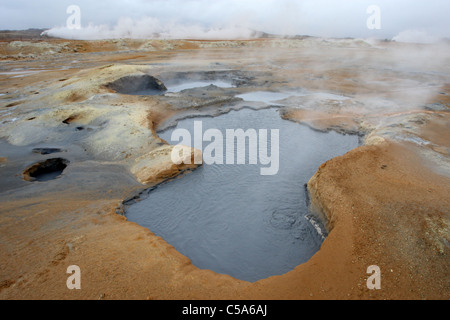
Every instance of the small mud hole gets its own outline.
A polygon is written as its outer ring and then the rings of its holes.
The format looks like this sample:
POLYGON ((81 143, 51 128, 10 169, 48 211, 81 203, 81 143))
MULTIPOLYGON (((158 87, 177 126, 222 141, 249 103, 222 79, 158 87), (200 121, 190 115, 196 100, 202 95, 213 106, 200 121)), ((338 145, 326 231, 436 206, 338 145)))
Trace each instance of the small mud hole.
POLYGON ((37 154, 46 155, 57 153, 59 153, 63 152, 63 150, 58 148, 36 148, 32 150, 32 152, 37 154))
MULTIPOLYGON (((173 144, 178 144, 170 138, 175 129, 186 129, 194 137, 194 121, 201 121, 204 133, 210 129, 221 132, 224 138, 227 130, 279 130, 279 172, 274 175, 261 175, 262 164, 249 164, 249 140, 246 141, 246 164, 206 164, 183 177, 160 185, 143 193, 138 201, 125 202, 125 214, 128 220, 140 224, 164 239, 191 260, 193 264, 202 269, 208 269, 240 279, 252 282, 275 275, 281 275, 308 261, 320 248, 326 234, 317 218, 309 210, 305 185, 323 163, 330 159, 344 154, 360 145, 357 136, 343 135, 334 132, 322 133, 289 121, 281 119, 277 109, 272 108, 258 111, 245 109, 216 117, 191 118, 179 121, 177 127, 158 133, 161 138, 173 144)), ((214 143, 222 144, 216 151, 225 157, 228 152, 226 144, 217 139, 214 143)), ((203 144, 204 153, 211 145, 211 139, 204 139, 203 144)), ((235 142, 235 154, 238 147, 235 142)))
POLYGON ((38 181, 43 182, 52 180, 58 178, 68 166, 70 162, 68 160, 61 158, 55 158, 53 159, 49 159, 35 164, 26 169, 23 173, 24 180, 29 181, 38 181))
POLYGON ((74 122, 78 120, 81 117, 78 115, 71 115, 71 116, 62 121, 62 123, 69 125, 74 122))
POLYGON ((156 78, 149 75, 129 75, 131 76, 126 76, 119 79, 106 85, 106 87, 116 92, 121 94, 136 95, 159 95, 163 94, 168 90, 165 86, 161 81, 156 78))
POLYGON ((9 104, 5 106, 7 108, 11 108, 19 105, 23 102, 21 101, 19 102, 14 102, 9 104))

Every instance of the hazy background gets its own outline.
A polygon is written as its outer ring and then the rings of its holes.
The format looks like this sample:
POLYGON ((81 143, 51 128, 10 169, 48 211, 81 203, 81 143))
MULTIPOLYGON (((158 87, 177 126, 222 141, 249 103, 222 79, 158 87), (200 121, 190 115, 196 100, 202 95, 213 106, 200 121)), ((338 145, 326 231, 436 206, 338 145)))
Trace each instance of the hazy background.
POLYGON ((18 0, 12 1, 0 0, 0 29, 52 28, 49 34, 75 39, 134 38, 143 38, 154 37, 155 32, 166 38, 250 38, 253 30, 275 34, 292 35, 307 35, 327 37, 345 37, 395 39, 401 41, 431 42, 441 37, 450 37, 450 0, 261 0, 123 0, 119 1, 95 0, 18 0), (81 9, 81 30, 70 30, 65 27, 68 16, 66 10, 69 5, 78 5, 81 9), (378 5, 381 10, 381 30, 369 30, 365 24, 370 15, 366 11, 370 5, 378 5))

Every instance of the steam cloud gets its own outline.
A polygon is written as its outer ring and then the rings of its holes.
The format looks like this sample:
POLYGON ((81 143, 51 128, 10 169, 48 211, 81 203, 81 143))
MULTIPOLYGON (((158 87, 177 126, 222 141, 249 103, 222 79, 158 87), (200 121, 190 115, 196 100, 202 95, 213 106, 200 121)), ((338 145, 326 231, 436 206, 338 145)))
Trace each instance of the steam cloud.
POLYGON ((60 27, 52 28, 44 33, 50 36, 76 40, 99 40, 119 38, 142 39, 205 39, 247 39, 255 37, 258 33, 248 27, 232 25, 221 27, 206 27, 196 24, 182 24, 178 22, 172 22, 164 23, 156 18, 148 17, 137 20, 128 17, 126 18, 120 18, 117 24, 111 28, 107 24, 99 25, 89 24, 88 26, 77 30, 72 30, 65 27, 60 27))
POLYGON ((441 39, 440 37, 433 35, 430 34, 423 30, 408 30, 401 32, 396 36, 391 40, 393 40, 398 42, 417 43, 435 43, 440 41, 441 39))
POLYGON ((243 39, 255 37, 260 32, 281 35, 306 35, 322 37, 340 37, 392 39, 397 41, 432 42, 440 38, 450 36, 450 21, 447 16, 450 9, 450 1, 446 0, 361 0, 355 1, 333 0, 142 0, 113 1, 99 0, 38 0, 31 2, 27 0, 17 0, 0 3, 0 29, 43 28, 54 26, 47 33, 52 36, 72 39, 153 38, 230 39, 243 39), (66 12, 67 7, 74 4, 81 8, 81 29, 71 29, 66 27, 66 21, 69 16, 66 12), (378 30, 368 30, 366 23, 368 17, 367 8, 373 5, 380 7, 382 28, 378 30))

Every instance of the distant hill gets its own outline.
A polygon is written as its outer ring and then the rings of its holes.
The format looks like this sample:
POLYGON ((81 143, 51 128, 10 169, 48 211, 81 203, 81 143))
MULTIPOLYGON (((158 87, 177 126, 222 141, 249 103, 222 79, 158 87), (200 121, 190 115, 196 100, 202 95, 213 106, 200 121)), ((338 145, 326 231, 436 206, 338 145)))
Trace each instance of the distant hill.
MULTIPOLYGON (((54 38, 56 37, 41 34, 50 29, 42 29, 32 28, 27 30, 0 30, 0 41, 13 41, 17 40, 21 41, 30 40, 41 40, 54 38)), ((260 38, 267 38, 272 39, 276 38, 283 39, 299 39, 312 38, 311 36, 303 35, 294 35, 288 36, 284 35, 272 34, 255 30, 253 30, 251 38, 255 39, 260 38)), ((159 34, 156 34, 156 35, 158 39, 159 34)))
POLYGON ((0 30, 0 41, 26 40, 39 40, 46 39, 49 37, 47 36, 41 36, 42 32, 46 31, 48 29, 30 29, 26 30, 0 30))

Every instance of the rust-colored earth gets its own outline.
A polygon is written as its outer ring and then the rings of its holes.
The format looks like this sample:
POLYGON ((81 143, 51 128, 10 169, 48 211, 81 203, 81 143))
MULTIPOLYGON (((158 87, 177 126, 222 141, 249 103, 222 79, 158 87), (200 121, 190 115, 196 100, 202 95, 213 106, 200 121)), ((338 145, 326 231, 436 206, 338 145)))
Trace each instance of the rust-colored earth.
POLYGON ((450 299, 449 257, 450 225, 449 114, 450 77, 448 48, 390 43, 368 43, 357 40, 328 41, 317 39, 261 39, 249 41, 137 41, 125 40, 103 41, 75 41, 47 39, 43 41, 0 42, 0 138, 13 148, 0 150, 0 173, 5 180, 0 186, 0 299, 300 299, 450 299), (160 151, 168 146, 157 137, 155 129, 173 115, 198 112, 213 113, 220 107, 246 103, 222 98, 223 92, 214 93, 216 102, 190 96, 187 107, 175 97, 154 97, 115 95, 104 85, 127 74, 145 73, 164 78, 170 73, 220 71, 242 72, 246 84, 235 89, 237 94, 255 90, 324 92, 349 99, 315 95, 282 100, 282 117, 317 129, 361 134, 364 145, 322 165, 308 184, 314 210, 325 218, 329 233, 321 249, 311 260, 288 273, 251 283, 199 269, 162 239, 118 214, 122 202, 142 190, 186 169, 168 166, 160 151), (81 145, 80 151, 61 156, 73 157, 67 176, 47 185, 22 180, 21 171, 39 159, 24 151, 39 143, 81 145), (78 264, 82 273, 82 290, 68 290, 66 268, 78 264), (377 265, 381 271, 381 290, 369 290, 367 267, 377 265), (91 134, 77 140, 71 136, 79 129, 91 134))

